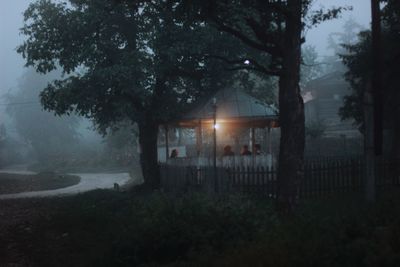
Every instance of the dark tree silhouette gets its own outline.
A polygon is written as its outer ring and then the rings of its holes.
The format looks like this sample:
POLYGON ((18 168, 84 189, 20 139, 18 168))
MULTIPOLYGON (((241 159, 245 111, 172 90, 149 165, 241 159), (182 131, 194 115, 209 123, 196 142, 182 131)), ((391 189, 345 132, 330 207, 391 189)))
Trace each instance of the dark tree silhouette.
POLYGON ((54 111, 58 114, 76 112, 80 115, 92 118, 102 132, 119 121, 128 120, 138 125, 141 150, 140 160, 145 180, 145 188, 158 188, 160 184, 157 161, 157 144, 158 128, 160 124, 183 113, 197 99, 231 83, 235 72, 224 72, 225 65, 210 57, 199 57, 198 55, 223 53, 240 55, 244 53, 237 40, 226 34, 224 35, 204 24, 193 22, 178 23, 171 17, 173 6, 165 1, 144 1, 70 0, 68 4, 45 0, 38 0, 30 5, 25 14, 25 24, 21 31, 28 38, 17 50, 27 59, 27 65, 35 67, 37 71, 44 73, 51 71, 60 65, 64 72, 71 74, 68 78, 56 81, 46 87, 41 96, 42 103, 46 109, 54 111))
POLYGON ((215 26, 218 30, 228 33, 242 41, 243 45, 258 51, 258 57, 249 56, 242 58, 238 57, 232 58, 220 56, 221 60, 231 63, 237 69, 248 69, 264 73, 266 75, 277 76, 279 80, 279 112, 281 132, 278 177, 278 201, 280 209, 284 211, 292 210, 297 201, 299 185, 303 177, 303 163, 305 140, 304 107, 299 85, 300 80, 301 46, 304 41, 302 34, 305 25, 315 25, 323 21, 337 16, 342 9, 333 9, 326 12, 319 10, 309 14, 309 9, 312 1, 296 0, 289 0, 267 1, 263 0, 245 1, 237 1, 227 0, 217 1, 185 0, 177 1, 171 0, 176 7, 177 13, 183 16, 182 20, 196 19, 207 22, 215 26), (243 63, 246 59, 249 64, 244 67, 243 63))
MULTIPOLYGON (((399 114, 400 98, 398 87, 400 74, 397 67, 400 56, 398 49, 400 42, 400 36, 398 30, 400 26, 399 20, 400 14, 399 1, 385 1, 386 3, 382 11, 374 10, 374 13, 381 13, 380 18, 374 22, 381 20, 383 28, 377 39, 374 40, 372 31, 364 31, 359 35, 360 39, 358 43, 344 46, 347 50, 347 55, 342 55, 343 62, 347 66, 349 70, 346 74, 346 78, 350 82, 352 89, 352 94, 346 97, 344 105, 340 112, 342 118, 354 118, 356 122, 360 127, 366 138, 366 148, 365 153, 368 159, 369 187, 367 194, 367 198, 373 202, 374 197, 374 193, 373 189, 374 185, 373 169, 375 165, 375 155, 380 155, 382 151, 381 144, 383 140, 385 156, 396 158, 400 158, 400 143, 397 137, 400 133, 400 122, 397 114, 399 114), (387 133, 386 139, 382 139, 382 132, 384 128, 387 133), (377 49, 382 52, 378 51, 379 59, 376 55, 377 49), (374 44, 378 41, 378 45, 374 44)), ((380 9, 376 2, 372 9, 380 9)))

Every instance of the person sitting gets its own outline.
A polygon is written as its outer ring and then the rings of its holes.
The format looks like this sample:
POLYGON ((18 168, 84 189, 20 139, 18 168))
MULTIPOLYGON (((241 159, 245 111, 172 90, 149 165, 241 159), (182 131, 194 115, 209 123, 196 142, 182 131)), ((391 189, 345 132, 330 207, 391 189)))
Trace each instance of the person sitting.
POLYGON ((263 153, 261 150, 261 146, 260 144, 256 144, 255 143, 254 148, 253 150, 255 155, 262 155, 263 153))
POLYGON ((241 152, 241 155, 244 156, 252 155, 251 151, 248 149, 248 145, 243 145, 241 152))
POLYGON ((226 145, 224 148, 223 156, 234 156, 234 152, 232 150, 230 145, 226 145))
POLYGON ((173 149, 171 152, 170 158, 177 158, 178 156, 178 150, 177 149, 173 149))

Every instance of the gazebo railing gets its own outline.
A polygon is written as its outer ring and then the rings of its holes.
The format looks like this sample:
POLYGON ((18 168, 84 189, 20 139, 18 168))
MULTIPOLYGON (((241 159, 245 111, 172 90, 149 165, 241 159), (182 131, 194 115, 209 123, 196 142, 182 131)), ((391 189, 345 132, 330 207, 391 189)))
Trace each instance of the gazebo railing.
MULTIPOLYGON (((275 165, 274 159, 271 154, 263 154, 265 155, 245 156, 229 156, 217 157, 217 163, 216 161, 218 167, 232 168, 237 167, 256 167, 260 166, 267 167, 271 167, 275 165)), ((166 165, 177 166, 200 166, 204 167, 209 166, 213 166, 213 157, 180 157, 178 158, 171 158, 167 161, 166 165)))

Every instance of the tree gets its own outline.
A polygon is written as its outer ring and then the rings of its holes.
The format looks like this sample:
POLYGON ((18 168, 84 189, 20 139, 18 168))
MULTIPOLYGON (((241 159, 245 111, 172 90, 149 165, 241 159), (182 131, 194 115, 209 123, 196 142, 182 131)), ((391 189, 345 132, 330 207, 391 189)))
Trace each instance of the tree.
POLYGON ((277 79, 274 77, 270 77, 257 73, 252 72, 250 71, 244 70, 238 72, 235 78, 237 82, 234 86, 240 88, 245 92, 262 102, 271 105, 277 105, 277 96, 278 88, 277 79))
POLYGON ((322 74, 322 66, 320 62, 318 62, 318 54, 314 46, 311 46, 307 45, 302 48, 302 61, 300 73, 300 85, 304 88, 307 83, 312 80, 317 78, 318 77, 322 74))
POLYGON ((184 21, 193 18, 210 23, 222 32, 228 33, 240 40, 246 46, 258 51, 258 56, 237 57, 229 59, 225 57, 225 61, 231 63, 237 68, 252 70, 271 76, 276 76, 279 80, 279 112, 281 132, 278 177, 278 202, 281 210, 291 210, 297 201, 299 186, 303 176, 303 162, 305 141, 304 106, 299 87, 300 78, 301 46, 304 41, 302 34, 304 27, 307 22, 313 25, 336 16, 340 13, 341 9, 333 9, 325 12, 321 9, 309 15, 309 8, 312 1, 296 0, 289 0, 267 1, 263 0, 245 1, 224 0, 220 1, 189 0, 175 1, 175 5, 178 14, 182 15, 184 21), (243 62, 250 63, 245 67, 243 62))
POLYGON ((77 143, 77 133, 76 129, 78 125, 78 118, 73 116, 67 116, 57 117, 53 114, 42 109, 39 103, 39 98, 40 90, 45 87, 49 81, 59 76, 60 73, 55 72, 48 75, 40 75, 30 68, 26 72, 21 78, 18 85, 18 91, 14 94, 7 95, 8 104, 7 111, 10 115, 15 125, 16 130, 18 134, 26 143, 30 145, 37 160, 41 162, 50 161, 53 157, 64 156, 71 152, 71 148, 77 143))
POLYGON ((211 57, 199 57, 199 55, 226 53, 242 54, 242 49, 231 36, 224 35, 200 23, 178 23, 170 16, 173 6, 168 2, 146 1, 70 0, 68 4, 55 2, 48 0, 39 0, 29 6, 25 13, 25 24, 21 31, 28 39, 17 49, 26 59, 28 66, 34 66, 37 71, 44 73, 51 71, 59 64, 65 73, 69 74, 69 78, 54 81, 41 93, 41 101, 46 109, 54 111, 58 114, 68 114, 72 112, 92 118, 100 131, 105 132, 107 128, 121 121, 128 120, 138 125, 141 150, 140 159, 146 188, 157 189, 160 184, 157 157, 157 144, 158 128, 160 124, 185 112, 191 103, 215 90, 227 86, 232 80, 233 72, 223 72, 225 64, 218 62, 211 57))
POLYGON ((136 144, 138 134, 136 125, 132 125, 131 121, 121 121, 112 129, 108 130, 104 140, 105 146, 105 153, 107 154, 107 158, 111 160, 119 165, 129 165, 131 162, 137 149, 136 144))
POLYGON ((358 35, 360 32, 365 30, 365 28, 354 20, 355 19, 351 18, 344 23, 343 28, 341 32, 334 32, 328 35, 328 46, 327 48, 333 52, 333 56, 326 56, 324 60, 326 65, 325 72, 328 73, 332 72, 337 71, 345 72, 345 67, 342 62, 340 56, 346 54, 347 51, 344 45, 352 45, 358 42, 358 35))
MULTIPOLYGON (((381 87, 383 98, 383 119, 379 118, 383 121, 383 127, 389 133, 386 144, 385 154, 391 157, 396 158, 400 157, 400 143, 396 137, 400 135, 400 121, 396 114, 399 114, 400 97, 398 88, 400 73, 397 67, 400 56, 398 49, 400 42, 400 36, 398 30, 400 26, 399 20, 400 14, 398 1, 384 1, 386 4, 382 11, 382 44, 383 48, 382 61, 383 61, 382 74, 383 86, 381 87)), ((365 133, 365 125, 363 105, 364 100, 363 96, 373 72, 372 51, 372 39, 370 31, 365 31, 359 34, 359 42, 352 45, 346 45, 347 53, 341 56, 344 63, 349 69, 346 74, 346 78, 351 85, 352 93, 344 99, 344 105, 340 111, 342 119, 354 118, 357 125, 359 125, 361 132, 365 133)))
POLYGON ((337 57, 338 55, 346 53, 346 49, 343 46, 343 44, 348 45, 355 44, 358 40, 358 33, 366 29, 352 18, 350 18, 344 23, 342 32, 334 32, 329 34, 328 39, 328 49, 334 50, 333 51, 335 56, 337 57))

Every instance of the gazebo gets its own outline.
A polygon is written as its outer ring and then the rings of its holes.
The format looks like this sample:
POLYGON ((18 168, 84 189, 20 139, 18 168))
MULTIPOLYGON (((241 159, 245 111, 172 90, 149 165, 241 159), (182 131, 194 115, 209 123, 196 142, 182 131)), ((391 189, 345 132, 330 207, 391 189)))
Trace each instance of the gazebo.
MULTIPOLYGON (((196 147, 197 157, 201 157, 203 148, 203 136, 204 130, 213 131, 213 159, 214 165, 216 164, 217 150, 216 152, 218 141, 217 136, 217 132, 221 130, 249 129, 249 133, 250 149, 256 144, 255 128, 265 129, 266 135, 269 141, 269 151, 271 151, 270 133, 270 129, 279 127, 277 109, 271 105, 267 105, 239 89, 230 89, 224 89, 219 91, 209 98, 204 101, 193 110, 185 115, 180 119, 169 122, 165 127, 166 133, 171 128, 188 128, 195 129, 196 137, 196 147)), ((170 154, 169 147, 168 134, 166 134, 166 139, 165 143, 166 149, 166 159, 168 159, 170 154)))

